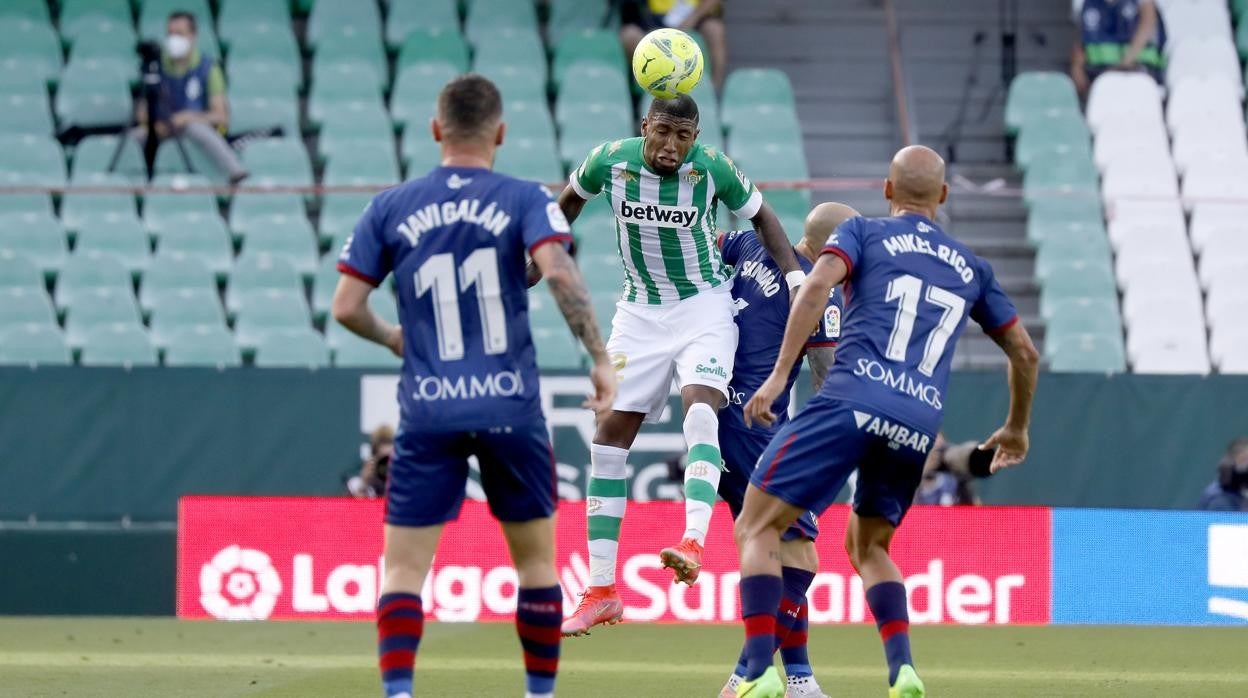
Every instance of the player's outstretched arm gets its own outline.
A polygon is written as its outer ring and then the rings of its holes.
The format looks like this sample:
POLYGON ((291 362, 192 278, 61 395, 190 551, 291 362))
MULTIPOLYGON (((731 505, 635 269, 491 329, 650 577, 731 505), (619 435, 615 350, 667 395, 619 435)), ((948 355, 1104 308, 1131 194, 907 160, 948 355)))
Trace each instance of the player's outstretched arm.
POLYGON ((751 426, 755 420, 769 427, 776 418, 771 412, 771 406, 785 387, 788 375, 827 306, 828 295, 832 287, 842 282, 850 270, 839 256, 824 254, 816 263, 810 275, 798 291, 791 307, 781 348, 770 376, 745 406, 744 415, 747 426, 751 426))
POLYGON ((573 259, 561 245, 549 244, 538 247, 533 253, 533 261, 547 280, 550 291, 572 331, 582 343, 594 363, 591 376, 596 393, 586 402, 586 406, 600 413, 609 409, 614 400, 616 385, 615 373, 607 355, 594 313, 590 295, 585 282, 573 259))
POLYGON ((760 240, 771 257, 784 273, 790 289, 802 283, 802 272, 791 244, 778 218, 769 204, 764 201, 751 221, 760 240))
POLYGON ((1003 332, 992 337, 1009 358, 1009 375, 1010 409, 1004 426, 991 435, 980 448, 997 450, 989 470, 994 473, 1001 469, 1021 463, 1026 456, 1029 446, 1028 430, 1033 400, 1038 377, 1039 355, 1028 333, 1021 323, 1015 323, 1003 332))
POLYGON ((403 338, 400 326, 390 324, 376 314, 368 304, 367 299, 374 287, 360 279, 345 274, 341 276, 332 301, 331 311, 335 320, 354 333, 366 339, 387 347, 397 356, 403 357, 403 338))

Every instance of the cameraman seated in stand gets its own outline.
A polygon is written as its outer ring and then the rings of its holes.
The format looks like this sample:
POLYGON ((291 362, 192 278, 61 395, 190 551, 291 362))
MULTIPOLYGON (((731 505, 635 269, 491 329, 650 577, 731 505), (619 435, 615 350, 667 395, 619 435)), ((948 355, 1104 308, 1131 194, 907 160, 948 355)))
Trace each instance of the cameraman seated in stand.
MULTIPOLYGON (((240 182, 249 175, 236 153, 223 137, 228 124, 229 114, 224 75, 215 59, 199 52, 195 17, 188 12, 176 11, 169 15, 161 67, 159 98, 155 106, 155 133, 162 140, 172 135, 185 136, 209 156, 220 170, 228 174, 231 186, 240 182)), ((148 111, 145 99, 137 105, 137 119, 140 126, 135 135, 141 145, 146 142, 148 111)))
POLYGON ((346 481, 347 491, 354 497, 360 499, 375 499, 384 495, 390 460, 393 453, 395 434, 393 428, 387 425, 380 425, 370 434, 370 456, 362 462, 358 472, 348 477, 346 481))

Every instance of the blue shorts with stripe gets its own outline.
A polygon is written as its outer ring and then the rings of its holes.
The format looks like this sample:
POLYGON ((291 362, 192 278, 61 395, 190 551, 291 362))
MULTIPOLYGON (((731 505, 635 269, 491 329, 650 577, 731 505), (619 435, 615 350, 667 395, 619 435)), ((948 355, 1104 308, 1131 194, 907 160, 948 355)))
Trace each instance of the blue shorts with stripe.
POLYGON ((553 451, 544 419, 537 419, 521 424, 471 432, 439 432, 403 430, 397 435, 387 481, 386 498, 386 524, 419 528, 456 520, 462 506, 469 472, 469 457, 476 456, 480 470, 480 482, 492 513, 499 521, 520 522, 552 516, 556 507, 556 481, 553 451))
POLYGON ((934 442, 933 436, 874 412, 871 407, 820 395, 811 399, 800 413, 780 430, 761 457, 751 479, 752 484, 793 506, 821 513, 831 504, 852 473, 859 471, 853 506, 859 516, 884 518, 898 526, 912 503, 921 478, 927 454, 934 442))
MULTIPOLYGON (((718 493, 729 505, 734 520, 739 516, 751 474, 775 431, 768 429, 746 429, 739 426, 728 425, 721 421, 719 436, 721 454, 725 464, 725 471, 721 476, 718 493)), ((799 538, 816 539, 818 534, 817 517, 812 511, 806 511, 783 533, 782 540, 793 540, 799 538)))

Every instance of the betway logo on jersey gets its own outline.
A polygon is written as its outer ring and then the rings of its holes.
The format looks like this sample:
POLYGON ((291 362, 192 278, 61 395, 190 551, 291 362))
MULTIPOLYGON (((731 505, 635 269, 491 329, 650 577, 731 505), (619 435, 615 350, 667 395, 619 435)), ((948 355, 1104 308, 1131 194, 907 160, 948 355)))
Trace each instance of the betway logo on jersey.
POLYGON ((697 220, 699 212, 697 208, 692 206, 672 206, 650 203, 635 203, 621 199, 616 210, 617 218, 626 223, 631 223, 641 225, 689 228, 693 226, 697 220))
POLYGON ((885 385, 894 390, 919 400, 936 409, 943 409, 943 404, 941 392, 937 387, 910 376, 904 371, 896 371, 877 362, 869 359, 859 358, 853 372, 855 376, 865 377, 870 380, 885 385))
MULTIPOLYGON (((179 504, 177 609, 179 617, 260 620, 371 620, 384 572, 381 565, 383 503, 345 498, 185 497, 179 504)), ((894 552, 908 590, 913 623, 1040 623, 1050 621, 1050 523, 1048 510, 1029 508, 914 508, 898 532, 894 552)), ((683 504, 675 502, 632 503, 622 526, 617 587, 626 606, 626 620, 653 622, 732 622, 739 619, 738 582, 731 518, 725 504, 717 505, 707 539, 707 556, 695 586, 674 585, 655 553, 654 540, 677 540, 683 529, 683 504)), ((485 502, 465 501, 459 520, 448 524, 422 593, 426 618, 455 622, 510 621, 517 605, 517 579, 504 542, 485 502)), ((809 592, 810 620, 816 623, 870 622, 861 582, 841 549, 849 509, 835 505, 821 518, 820 569, 809 592)), ((590 579, 585 544, 586 508, 583 502, 562 502, 558 516, 556 568, 564 592, 563 610, 569 614, 590 579)))
POLYGON ((858 428, 863 429, 868 433, 886 437, 891 442, 889 447, 896 449, 904 446, 921 453, 927 453, 930 443, 930 438, 921 432, 913 431, 909 427, 891 422, 884 418, 860 411, 854 410, 853 414, 858 428))
POLYGON ((947 245, 939 244, 933 248, 931 242, 914 234, 902 234, 885 238, 882 242, 887 252, 892 256, 904 253, 917 253, 929 255, 937 258, 950 266, 957 272, 964 283, 970 283, 974 278, 974 271, 969 265, 966 258, 957 251, 947 245))

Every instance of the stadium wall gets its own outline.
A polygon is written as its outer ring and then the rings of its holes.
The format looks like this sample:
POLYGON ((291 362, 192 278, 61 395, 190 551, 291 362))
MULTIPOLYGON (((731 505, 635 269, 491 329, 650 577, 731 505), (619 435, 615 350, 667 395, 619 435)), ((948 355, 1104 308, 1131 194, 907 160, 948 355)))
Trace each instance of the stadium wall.
MULTIPOLYGON (((325 370, 40 368, 0 370, 0 521, 173 521, 178 497, 189 494, 325 495, 343 492, 342 475, 357 462, 368 431, 377 424, 396 421, 395 376, 344 370, 325 370)), ((1041 378, 1032 430, 1033 453, 1025 466, 982 484, 981 492, 988 503, 1076 507, 1181 508, 1194 506, 1228 440, 1243 433, 1243 405, 1248 404, 1248 376, 1183 377, 1121 375, 1047 374, 1041 378)), ((555 441, 561 497, 580 500, 585 490, 593 417, 578 406, 589 388, 580 375, 546 375, 543 380, 543 398, 555 441)), ((944 402, 947 408, 946 431, 953 440, 982 438, 998 425, 1008 401, 1004 375, 995 373, 957 373, 944 402)), ((678 419, 646 428, 633 449, 632 497, 641 501, 679 498, 679 485, 668 481, 664 459, 684 449, 678 419)), ((809 392, 808 381, 800 380, 799 401, 809 392)))

